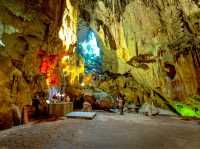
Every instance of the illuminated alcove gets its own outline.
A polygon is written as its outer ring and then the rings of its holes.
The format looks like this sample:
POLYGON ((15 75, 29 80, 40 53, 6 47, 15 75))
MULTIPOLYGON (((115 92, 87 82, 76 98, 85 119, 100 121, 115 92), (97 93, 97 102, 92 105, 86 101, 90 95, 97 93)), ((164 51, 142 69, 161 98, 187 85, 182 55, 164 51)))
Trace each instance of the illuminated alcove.
POLYGON ((91 29, 85 21, 81 20, 79 21, 78 30, 78 40, 77 53, 79 57, 83 58, 85 70, 85 73, 86 75, 91 74, 98 74, 102 73, 102 69, 103 53, 103 48, 101 44, 101 42, 98 36, 95 32, 95 31, 91 29))

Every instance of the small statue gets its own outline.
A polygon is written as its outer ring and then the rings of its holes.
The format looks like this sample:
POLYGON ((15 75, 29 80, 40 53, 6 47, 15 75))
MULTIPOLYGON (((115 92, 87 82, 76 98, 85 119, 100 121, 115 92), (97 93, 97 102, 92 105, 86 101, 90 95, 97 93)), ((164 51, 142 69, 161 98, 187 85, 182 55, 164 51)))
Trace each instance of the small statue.
POLYGON ((70 102, 70 97, 68 96, 67 95, 66 102, 70 102))
POLYGON ((118 99, 119 103, 120 115, 123 115, 124 113, 123 109, 124 109, 125 102, 124 95, 123 95, 120 93, 119 92, 118 99))

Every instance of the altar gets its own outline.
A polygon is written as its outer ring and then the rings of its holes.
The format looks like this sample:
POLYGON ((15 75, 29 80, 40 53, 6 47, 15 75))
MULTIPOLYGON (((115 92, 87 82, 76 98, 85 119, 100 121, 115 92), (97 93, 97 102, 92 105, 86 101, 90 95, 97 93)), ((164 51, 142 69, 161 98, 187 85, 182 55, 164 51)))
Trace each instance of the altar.
POLYGON ((49 103, 48 106, 48 111, 50 115, 63 116, 67 113, 72 112, 73 110, 73 102, 61 102, 57 103, 49 103))

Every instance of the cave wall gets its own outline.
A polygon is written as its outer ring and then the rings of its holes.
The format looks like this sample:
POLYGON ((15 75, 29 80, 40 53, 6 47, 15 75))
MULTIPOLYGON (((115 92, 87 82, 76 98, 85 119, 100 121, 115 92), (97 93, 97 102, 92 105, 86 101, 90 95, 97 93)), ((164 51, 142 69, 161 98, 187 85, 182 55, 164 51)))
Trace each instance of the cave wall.
POLYGON ((63 43, 59 36, 60 27, 62 24, 64 11, 66 7, 66 0, 39 0, 35 1, 31 0, 0 0, 0 68, 1 66, 0 75, 0 84, 1 88, 0 93, 0 127, 9 127, 13 125, 13 120, 12 115, 13 105, 17 106, 20 112, 22 112, 23 107, 27 105, 31 105, 32 101, 33 95, 38 92, 47 92, 47 87, 45 77, 39 73, 39 67, 42 59, 38 55, 38 50, 41 49, 49 54, 55 54, 63 50, 63 43))
MULTIPOLYGON (((76 43, 77 39, 77 17, 84 19, 87 23, 98 35, 101 40, 104 51, 104 60, 103 65, 104 71, 113 74, 120 74, 117 79, 113 79, 111 74, 110 80, 103 83, 110 83, 112 89, 113 81, 117 84, 121 81, 126 83, 130 82, 131 77, 126 78, 124 74, 131 73, 133 85, 125 85, 115 89, 118 90, 127 86, 124 91, 128 98, 138 98, 141 94, 134 91, 145 93, 143 90, 152 90, 160 93, 167 98, 183 100, 189 96, 199 94, 200 82, 199 74, 200 70, 200 9, 200 2, 193 0, 126 0, 23 0, 0 0, 0 62, 1 67, 0 74, 1 78, 0 83, 1 88, 0 93, 0 120, 12 121, 10 114, 12 110, 12 104, 18 105, 20 112, 25 105, 30 105, 32 96, 35 92, 47 91, 47 84, 44 76, 38 73, 38 69, 40 65, 41 59, 38 55, 38 50, 41 49, 50 55, 59 53, 70 48, 70 44, 76 43)), ((102 85, 102 88, 107 88, 107 85, 102 85)))
POLYGON ((200 11, 199 2, 191 0, 184 0, 180 1, 172 0, 101 0, 80 0, 80 16, 97 32, 103 43, 105 48, 104 52, 105 54, 104 69, 111 72, 123 74, 130 71, 132 75, 143 87, 154 90, 160 93, 165 97, 172 99, 184 100, 189 96, 199 94, 199 71, 200 65, 199 60, 200 52, 200 11))

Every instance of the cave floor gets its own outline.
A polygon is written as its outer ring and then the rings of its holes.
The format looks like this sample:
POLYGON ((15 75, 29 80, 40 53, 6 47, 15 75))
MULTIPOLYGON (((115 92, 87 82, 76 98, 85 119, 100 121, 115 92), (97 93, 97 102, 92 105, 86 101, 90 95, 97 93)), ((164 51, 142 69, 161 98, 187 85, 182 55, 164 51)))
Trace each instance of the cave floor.
POLYGON ((113 149, 182 149, 200 149, 200 128, 199 121, 192 121, 194 120, 187 121, 180 118, 174 117, 161 116, 149 117, 143 115, 135 114, 127 114, 127 113, 123 116, 116 114, 104 112, 97 112, 97 116, 92 120, 74 119, 70 119, 64 118, 61 120, 50 122, 44 122, 35 124, 31 123, 27 125, 15 127, 0 132, 0 149, 113 149))

